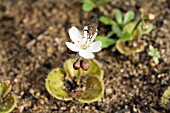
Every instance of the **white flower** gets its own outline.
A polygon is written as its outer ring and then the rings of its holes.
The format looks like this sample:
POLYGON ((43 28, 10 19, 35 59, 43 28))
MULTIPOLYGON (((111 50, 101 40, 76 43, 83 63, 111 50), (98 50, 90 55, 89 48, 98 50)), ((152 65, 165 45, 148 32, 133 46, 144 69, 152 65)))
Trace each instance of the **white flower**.
POLYGON ((92 34, 91 36, 90 33, 87 32, 88 28, 86 25, 83 30, 83 34, 82 35, 76 27, 74 27, 70 28, 69 33, 71 39, 73 43, 69 42, 66 42, 67 47, 71 50, 75 52, 79 52, 79 55, 84 58, 86 59, 90 59, 95 57, 94 56, 93 52, 99 52, 101 50, 102 42, 100 41, 93 42, 95 38, 97 35, 97 31, 93 33, 92 34))

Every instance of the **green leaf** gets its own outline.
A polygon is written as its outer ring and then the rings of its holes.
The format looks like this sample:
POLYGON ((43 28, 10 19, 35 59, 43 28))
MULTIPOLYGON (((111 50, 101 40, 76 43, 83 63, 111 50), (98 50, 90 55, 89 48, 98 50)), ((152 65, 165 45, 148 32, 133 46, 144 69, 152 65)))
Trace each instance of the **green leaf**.
POLYGON ((117 49, 121 54, 128 55, 139 52, 143 51, 144 47, 144 43, 139 41, 139 43, 138 41, 136 45, 138 46, 133 47, 129 47, 124 43, 127 42, 121 39, 119 39, 116 44, 116 47, 117 49))
POLYGON ((116 46, 113 46, 111 50, 113 52, 117 51, 116 50, 116 46))
POLYGON ((0 98, 2 95, 3 98, 6 97, 7 94, 11 91, 12 87, 12 85, 11 84, 7 85, 3 82, 0 82, 0 98))
POLYGON ((102 42, 102 48, 107 48, 112 45, 116 43, 116 40, 103 36, 97 36, 95 40, 98 40, 102 42))
POLYGON ((149 47, 148 55, 155 57, 159 57, 160 56, 160 52, 151 45, 149 47))
POLYGON ((153 60, 157 65, 159 62, 160 52, 151 45, 150 44, 148 54, 150 57, 151 55, 153 60))
POLYGON ((170 110, 169 103, 170 105, 170 98, 169 100, 170 96, 170 85, 164 92, 162 96, 161 102, 163 107, 168 110, 170 110))
POLYGON ((141 30, 138 28, 136 28, 131 35, 130 39, 133 40, 138 38, 141 34, 141 30))
POLYGON ((89 60, 90 65, 89 69, 85 72, 83 73, 88 76, 89 75, 95 75, 99 77, 101 80, 103 77, 103 75, 104 73, 100 64, 98 61, 93 59, 94 60, 89 60))
POLYGON ((100 12, 104 12, 105 10, 106 9, 102 6, 98 6, 97 8, 98 8, 100 12))
POLYGON ((82 6, 83 10, 84 11, 92 11, 95 6, 96 5, 92 2, 91 1, 83 3, 83 8, 82 6))
POLYGON ((157 64, 159 63, 159 61, 158 57, 153 57, 153 61, 157 64))
POLYGON ((149 47, 148 55, 150 56, 154 56, 155 52, 155 50, 153 46, 151 44, 149 47))
POLYGON ((100 22, 106 25, 116 25, 116 22, 109 18, 104 16, 101 16, 99 19, 100 22))
POLYGON ((99 99, 103 96, 104 92, 104 86, 102 80, 95 75, 90 75, 92 76, 88 76, 86 80, 85 91, 76 91, 76 94, 79 94, 77 95, 73 95, 74 97, 75 98, 79 101, 85 103, 91 103, 98 100, 99 99))
POLYGON ((151 51, 151 49, 148 53, 149 56, 154 56, 154 51, 151 51))
POLYGON ((121 38, 122 40, 126 41, 130 41, 131 39, 131 34, 127 32, 125 32, 121 38))
POLYGON ((47 75, 46 84, 46 88, 49 93, 54 97, 61 100, 72 100, 72 96, 71 98, 68 93, 63 89, 64 85, 64 71, 62 69, 58 68, 50 72, 48 76, 47 75))
POLYGON ((112 26, 112 30, 116 33, 117 37, 121 38, 123 36, 122 33, 121 29, 118 27, 120 26, 114 25, 112 26))
POLYGON ((155 50, 155 54, 154 52, 155 56, 160 57, 160 52, 157 50, 155 50))
POLYGON ((124 26, 123 29, 123 33, 128 32, 131 34, 137 24, 139 20, 137 20, 132 22, 131 22, 124 26))
POLYGON ((0 97, 2 97, 7 88, 6 84, 5 83, 0 81, 0 97))
POLYGON ((116 9, 115 11, 114 9, 115 14, 115 18, 117 22, 121 25, 122 23, 122 15, 120 11, 121 10, 116 9))
POLYGON ((154 51, 154 47, 151 45, 150 44, 149 49, 150 51, 154 51))
POLYGON ((107 37, 111 37, 115 32, 114 31, 110 31, 107 33, 107 37))
POLYGON ((17 102, 15 97, 13 96, 8 95, 12 88, 12 86, 13 85, 9 84, 8 85, 3 82, 0 81, 0 113, 8 113, 12 111, 16 105, 17 102))
POLYGON ((131 34, 130 40, 132 40, 138 38, 142 34, 141 31, 139 27, 136 28, 136 29, 135 29, 135 26, 137 25, 138 22, 139 22, 139 20, 136 20, 136 21, 127 24, 127 25, 124 26, 124 28, 123 28, 123 33, 126 33, 127 32, 131 34), (135 29, 135 30, 134 29, 135 29))
POLYGON ((73 67, 73 63, 77 60, 71 59, 67 59, 69 60, 65 61, 64 65, 64 69, 68 78, 69 77, 71 76, 73 79, 76 75, 77 77, 78 71, 79 70, 75 70, 73 67))
POLYGON ((125 15, 124 19, 123 24, 124 25, 128 23, 132 20, 134 19, 134 15, 135 15, 133 11, 128 11, 125 15))
POLYGON ((2 104, 0 99, 0 113, 8 113, 12 112, 12 111, 15 107, 17 103, 17 101, 15 97, 13 96, 5 96, 7 97, 3 98, 3 102, 2 104))

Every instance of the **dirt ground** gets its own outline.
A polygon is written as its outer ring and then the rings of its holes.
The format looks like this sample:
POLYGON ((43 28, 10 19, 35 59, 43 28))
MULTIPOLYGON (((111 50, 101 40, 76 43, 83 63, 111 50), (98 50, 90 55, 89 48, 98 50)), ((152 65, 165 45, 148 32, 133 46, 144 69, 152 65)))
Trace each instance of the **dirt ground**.
MULTIPOLYGON (((168 0, 148 0, 150 1, 142 0, 116 0, 104 5, 105 11, 104 13, 100 12, 96 9, 91 12, 83 12, 81 6, 83 5, 77 0, 4 0, 0 0, 0 80, 10 79, 13 85, 12 94, 16 96, 18 101, 17 106, 12 113, 71 113, 69 112, 78 113, 88 113, 92 112, 97 113, 168 113, 168 111, 163 108, 161 104, 161 96, 170 84, 170 2, 168 5, 168 0), (111 49, 104 49, 95 55, 95 59, 101 63, 104 71, 104 76, 105 92, 104 97, 94 103, 88 104, 81 103, 75 100, 71 101, 63 101, 52 98, 45 88, 45 80, 49 72, 53 69, 58 67, 62 67, 64 61, 65 61, 69 58, 75 58, 65 53, 67 49, 65 43, 65 42, 70 40, 68 33, 68 29, 73 25, 80 29, 81 29, 90 21, 91 17, 104 15, 113 18, 113 9, 118 8, 123 12, 130 10, 134 10, 137 16, 139 15, 139 10, 145 1, 147 3, 148 13, 152 13, 156 15, 155 20, 151 21, 153 23, 154 27, 153 31, 149 34, 142 37, 146 46, 143 52, 128 56, 121 55, 119 52, 111 52, 111 49), (147 53, 149 44, 151 44, 161 52, 160 62, 157 66, 153 63, 151 58, 147 53)), ((108 27, 100 23, 98 28, 100 36, 106 34, 108 27)))

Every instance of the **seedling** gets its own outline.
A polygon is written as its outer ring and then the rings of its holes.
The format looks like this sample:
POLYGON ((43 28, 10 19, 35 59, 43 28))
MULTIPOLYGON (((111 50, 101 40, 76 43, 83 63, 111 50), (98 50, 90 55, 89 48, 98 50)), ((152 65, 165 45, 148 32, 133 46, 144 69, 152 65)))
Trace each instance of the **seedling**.
POLYGON ((111 27, 111 31, 108 32, 106 36, 99 36, 95 39, 102 41, 102 48, 107 48, 111 46, 113 46, 111 51, 115 51, 116 49, 121 53, 127 55, 134 54, 132 53, 140 52, 144 49, 144 45, 140 38, 141 35, 147 34, 152 31, 153 27, 154 26, 150 23, 145 23, 144 19, 148 19, 143 17, 142 18, 135 20, 134 19, 134 15, 135 15, 133 11, 130 11, 126 12, 124 18, 122 18, 122 13, 119 11, 121 10, 116 9, 115 12, 115 20, 113 20, 107 17, 103 16, 100 17, 99 21, 106 25, 110 25, 111 27), (117 37, 115 39, 111 38, 114 36, 114 33, 117 37))
POLYGON ((149 47, 148 55, 152 57, 153 61, 157 64, 159 63, 160 52, 151 45, 149 47))
POLYGON ((166 109, 170 111, 170 87, 168 87, 165 91, 162 96, 162 101, 161 99, 162 103, 162 106, 166 109))
POLYGON ((102 81, 103 77, 103 71, 100 65, 97 61, 93 59, 95 55, 91 52, 99 52, 101 49, 102 44, 101 41, 99 41, 93 42, 96 36, 98 31, 96 26, 93 24, 84 27, 82 35, 76 27, 72 27, 69 31, 69 33, 70 37, 73 42, 74 43, 68 42, 66 42, 67 47, 72 51, 74 52, 78 52, 80 57, 77 58, 77 60, 73 59, 68 59, 64 64, 64 69, 60 68, 55 69, 49 73, 49 74, 46 80, 46 88, 49 93, 54 97, 58 99, 67 101, 70 100, 75 99, 81 102, 86 103, 90 103, 96 101, 102 97, 104 93, 104 86, 102 81))
POLYGON ((112 0, 79 0, 81 1, 83 5, 82 6, 83 11, 91 11, 95 8, 97 8, 101 11, 102 11, 105 9, 101 6, 105 3, 107 3, 111 1, 112 0))
POLYGON ((15 97, 10 95, 9 92, 11 91, 12 87, 12 86, 9 82, 9 84, 6 82, 4 82, 0 81, 0 113, 8 113, 12 111, 16 105, 17 102, 15 97))

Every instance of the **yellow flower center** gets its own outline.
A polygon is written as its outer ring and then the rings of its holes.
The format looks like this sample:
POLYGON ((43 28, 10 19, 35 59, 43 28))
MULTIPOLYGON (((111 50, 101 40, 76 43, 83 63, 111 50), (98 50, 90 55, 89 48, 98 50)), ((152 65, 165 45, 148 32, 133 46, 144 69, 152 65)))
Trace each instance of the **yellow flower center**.
POLYGON ((86 49, 87 47, 88 46, 84 44, 80 46, 82 47, 80 48, 86 49))
POLYGON ((84 49, 90 48, 90 45, 83 44, 82 46, 81 44, 81 48, 84 49))

